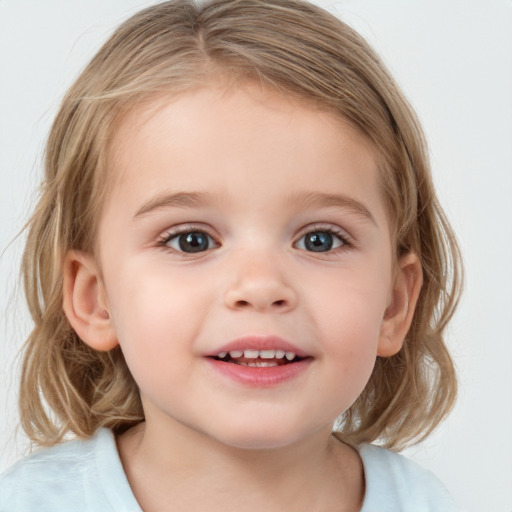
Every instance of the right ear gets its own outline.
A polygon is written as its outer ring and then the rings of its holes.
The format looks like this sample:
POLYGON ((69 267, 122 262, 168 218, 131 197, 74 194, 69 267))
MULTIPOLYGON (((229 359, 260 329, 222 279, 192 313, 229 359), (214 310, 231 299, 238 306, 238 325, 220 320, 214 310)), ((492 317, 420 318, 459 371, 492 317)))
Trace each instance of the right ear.
POLYGON ((65 256, 63 268, 63 309, 69 322, 81 340, 94 349, 101 351, 107 351, 117 346, 118 342, 109 309, 108 301, 100 271, 95 259, 92 255, 79 251, 68 251, 65 256))

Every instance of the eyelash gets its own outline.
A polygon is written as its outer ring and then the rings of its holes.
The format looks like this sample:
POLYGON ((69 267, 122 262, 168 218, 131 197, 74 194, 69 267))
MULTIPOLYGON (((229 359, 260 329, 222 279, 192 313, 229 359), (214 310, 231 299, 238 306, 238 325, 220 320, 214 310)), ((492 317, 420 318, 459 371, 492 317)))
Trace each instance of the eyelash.
MULTIPOLYGON (((166 232, 158 241, 158 245, 172 252, 182 254, 198 254, 196 253, 188 253, 184 251, 180 251, 171 247, 168 245, 170 241, 182 235, 193 233, 203 233, 216 244, 216 248, 217 247, 221 246, 215 241, 215 237, 209 234, 208 230, 201 226, 189 224, 187 225, 183 225, 177 228, 172 229, 166 232)), ((198 251, 199 254, 203 253, 208 251, 198 251)))
MULTIPOLYGON (((333 249, 329 249, 328 251, 320 251, 315 254, 325 255, 336 254, 339 252, 347 250, 354 246, 354 240, 347 232, 338 227, 330 225, 320 224, 314 224, 306 227, 302 230, 298 239, 294 244, 294 246, 307 235, 317 232, 320 233, 327 233, 337 238, 341 242, 340 246, 333 249)), ((306 251, 311 253, 316 251, 306 251)))
MULTIPOLYGON (((191 225, 186 225, 167 231, 158 241, 158 245, 174 253, 185 255, 202 254, 207 252, 214 248, 220 247, 220 245, 204 226, 191 225), (215 244, 214 247, 208 247, 208 249, 195 252, 188 252, 175 249, 168 245, 170 241, 183 235, 193 233, 198 233, 205 234, 215 244)), ((317 251, 316 254, 334 254, 348 249, 354 246, 354 242, 351 236, 346 232, 340 228, 318 224, 314 224, 306 227, 302 230, 300 235, 294 243, 295 248, 298 244, 306 235, 314 233, 327 233, 338 239, 341 245, 332 249, 325 251, 317 251)), ((300 249, 311 253, 316 251, 309 251, 305 249, 300 249)))

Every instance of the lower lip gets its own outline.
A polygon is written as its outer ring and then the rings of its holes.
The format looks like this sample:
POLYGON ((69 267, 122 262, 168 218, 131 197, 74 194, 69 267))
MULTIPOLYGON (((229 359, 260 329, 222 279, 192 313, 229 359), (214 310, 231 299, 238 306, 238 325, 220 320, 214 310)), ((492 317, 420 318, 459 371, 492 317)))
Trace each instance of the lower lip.
POLYGON ((279 366, 265 367, 254 367, 225 362, 210 358, 207 359, 212 368, 224 376, 230 379, 248 386, 266 388, 278 385, 296 378, 306 371, 312 361, 311 357, 300 361, 279 366))

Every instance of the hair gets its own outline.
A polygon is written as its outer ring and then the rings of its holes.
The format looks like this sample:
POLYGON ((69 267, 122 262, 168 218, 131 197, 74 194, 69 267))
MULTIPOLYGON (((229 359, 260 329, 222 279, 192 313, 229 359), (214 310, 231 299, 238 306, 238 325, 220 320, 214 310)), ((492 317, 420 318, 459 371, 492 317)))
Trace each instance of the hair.
POLYGON ((77 337, 63 311, 63 259, 70 249, 94 252, 98 220, 111 180, 107 154, 119 122, 130 109, 161 95, 171 96, 208 82, 216 75, 257 82, 263 86, 314 104, 348 121, 370 142, 379 164, 383 192, 392 227, 397 257, 412 252, 419 256, 423 271, 423 284, 412 324, 401 349, 394 357, 378 358, 369 382, 354 404, 338 420, 335 435, 352 444, 376 441, 390 448, 399 448, 425 438, 451 410, 456 396, 455 370, 442 334, 456 307, 461 289, 461 266, 459 250, 453 232, 437 200, 432 181, 424 136, 413 110, 382 62, 362 37, 342 21, 318 7, 299 0, 214 0, 202 4, 189 0, 174 0, 148 7, 123 23, 102 47, 65 95, 48 138, 40 199, 27 225, 28 235, 22 266, 26 298, 35 325, 24 347, 20 397, 21 424, 32 441, 40 445, 55 445, 70 433, 85 439, 104 426, 118 434, 145 420, 137 386, 118 347, 108 352, 95 351, 77 337))

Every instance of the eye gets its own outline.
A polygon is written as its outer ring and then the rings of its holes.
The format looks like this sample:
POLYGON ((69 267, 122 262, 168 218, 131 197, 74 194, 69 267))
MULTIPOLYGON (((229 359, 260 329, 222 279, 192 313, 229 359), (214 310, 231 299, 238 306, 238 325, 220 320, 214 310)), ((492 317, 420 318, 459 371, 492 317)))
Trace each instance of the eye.
POLYGON ((299 239, 297 243, 297 248, 313 252, 327 252, 338 248, 347 244, 346 240, 339 234, 337 234, 330 230, 325 229, 321 230, 316 230, 308 232, 299 239))
POLYGON ((206 251, 214 247, 217 247, 217 245, 210 235, 202 231, 189 231, 175 234, 170 234, 166 239, 163 245, 167 246, 177 251, 187 253, 197 253, 206 251))

